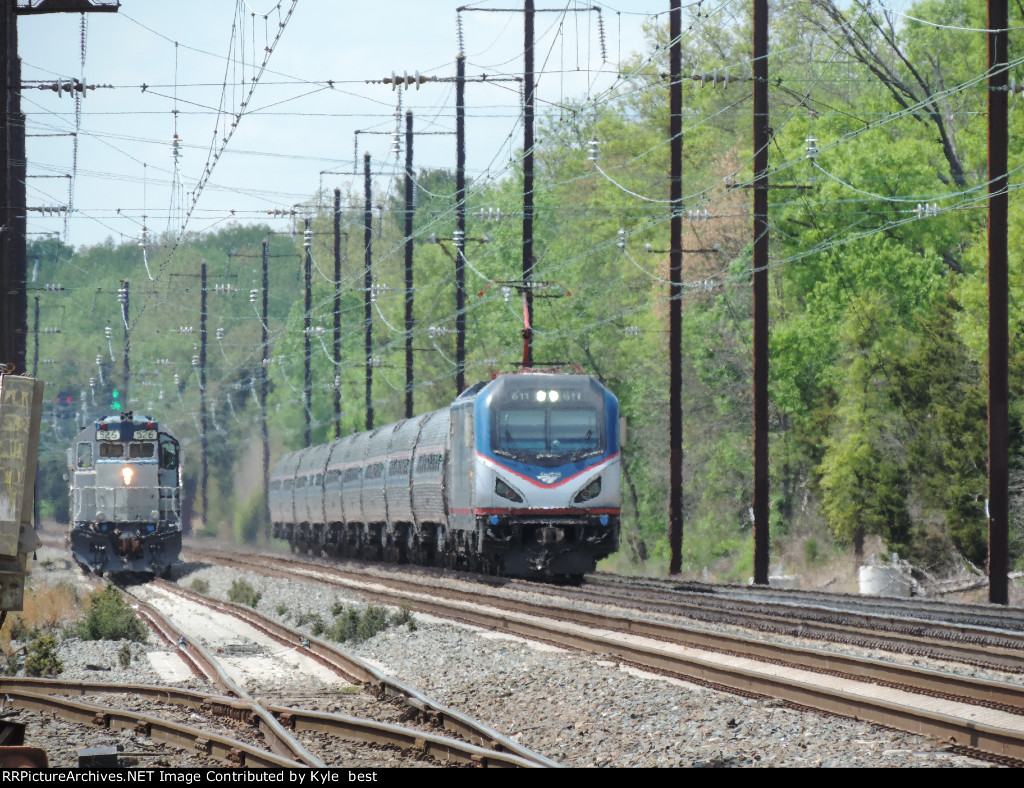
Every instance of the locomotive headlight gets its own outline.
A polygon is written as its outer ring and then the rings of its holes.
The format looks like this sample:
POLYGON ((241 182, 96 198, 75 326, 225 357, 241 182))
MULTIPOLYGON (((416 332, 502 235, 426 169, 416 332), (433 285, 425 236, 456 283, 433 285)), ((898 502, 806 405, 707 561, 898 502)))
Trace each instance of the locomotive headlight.
POLYGON ((125 486, 130 486, 132 482, 134 471, 131 466, 125 466, 121 468, 121 473, 123 480, 125 486))
POLYGON ((523 502, 523 497, 499 477, 496 477, 495 484, 495 493, 501 497, 514 502, 523 502))
POLYGON ((601 490, 601 477, 598 476, 576 494, 574 498, 574 503, 581 503, 597 497, 601 490))

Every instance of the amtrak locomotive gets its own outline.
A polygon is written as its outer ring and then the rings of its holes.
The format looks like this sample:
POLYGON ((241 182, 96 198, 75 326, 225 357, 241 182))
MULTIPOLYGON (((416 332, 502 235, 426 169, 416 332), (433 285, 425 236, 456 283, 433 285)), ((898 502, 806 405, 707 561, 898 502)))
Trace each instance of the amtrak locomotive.
POLYGON ((72 513, 69 539, 74 559, 85 569, 99 574, 136 573, 163 576, 178 561, 182 543, 180 447, 173 434, 153 420, 133 417, 131 412, 98 421, 79 432, 67 454, 72 513))
POLYGON ((273 468, 268 499, 275 537, 287 540, 294 551, 440 565, 512 576, 579 579, 601 559, 618 550, 621 496, 618 402, 614 395, 591 376, 528 371, 503 375, 470 387, 447 408, 285 455, 273 468))

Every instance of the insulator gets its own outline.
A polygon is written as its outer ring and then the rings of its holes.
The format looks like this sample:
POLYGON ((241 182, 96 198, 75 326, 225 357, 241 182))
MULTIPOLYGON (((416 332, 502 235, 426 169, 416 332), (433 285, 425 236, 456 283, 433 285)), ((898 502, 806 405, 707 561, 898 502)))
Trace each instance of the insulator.
POLYGON ((624 329, 624 334, 628 336, 638 336, 641 332, 639 328, 635 326, 629 326, 624 329))
POLYGON ((128 292, 126 288, 119 288, 117 292, 118 301, 122 304, 126 303, 128 296, 128 292))
POLYGON ((250 290, 249 298, 251 303, 256 303, 258 299, 259 290, 254 288, 250 290))
POLYGON ((179 374, 176 373, 174 376, 174 382, 175 386, 179 386, 180 384, 180 378, 179 374))
POLYGON ((193 354, 191 364, 192 362, 192 366, 199 366, 200 360, 198 355, 194 355, 193 354))
POLYGON ((589 141, 588 161, 598 161, 600 157, 599 142, 596 138, 589 141))
POLYGON ((512 288, 508 286, 502 286, 501 290, 503 297, 504 301, 507 303, 511 301, 512 293, 512 288))
POLYGON ((812 160, 816 160, 819 152, 817 145, 818 141, 813 135, 805 140, 806 144, 806 154, 805 158, 812 160))
POLYGON ((620 228, 617 233, 618 236, 617 247, 623 250, 626 246, 626 233, 624 228, 620 228))
POLYGON ((224 335, 224 329, 222 328, 217 328, 216 331, 216 337, 218 340, 222 340, 224 335))
POLYGON ((103 357, 99 355, 97 355, 96 359, 96 363, 98 366, 102 366, 103 361, 103 357))

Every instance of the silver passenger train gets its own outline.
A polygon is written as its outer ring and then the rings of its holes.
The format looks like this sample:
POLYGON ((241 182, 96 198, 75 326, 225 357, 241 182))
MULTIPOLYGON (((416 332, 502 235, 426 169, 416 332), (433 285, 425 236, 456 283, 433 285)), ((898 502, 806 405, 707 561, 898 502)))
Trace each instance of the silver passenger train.
POLYGON ((74 559, 83 568, 97 574, 136 573, 164 576, 178 562, 182 543, 180 446, 172 433, 151 419, 135 417, 129 412, 98 421, 79 432, 67 453, 71 503, 71 523, 68 537, 74 559))
POLYGON ((399 562, 430 563, 488 573, 541 578, 579 578, 618 548, 620 521, 620 455, 618 402, 614 395, 591 376, 520 371, 469 387, 447 408, 285 455, 272 470, 268 501, 275 537, 287 540, 293 551, 399 562))

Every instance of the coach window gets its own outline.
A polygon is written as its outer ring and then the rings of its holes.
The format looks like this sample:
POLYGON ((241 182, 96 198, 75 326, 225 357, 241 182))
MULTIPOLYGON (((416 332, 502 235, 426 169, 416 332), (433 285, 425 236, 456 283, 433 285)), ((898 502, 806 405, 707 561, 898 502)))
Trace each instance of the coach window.
POLYGON ((83 443, 78 443, 77 454, 77 467, 82 468, 88 468, 92 466, 93 462, 93 447, 91 443, 83 443))

